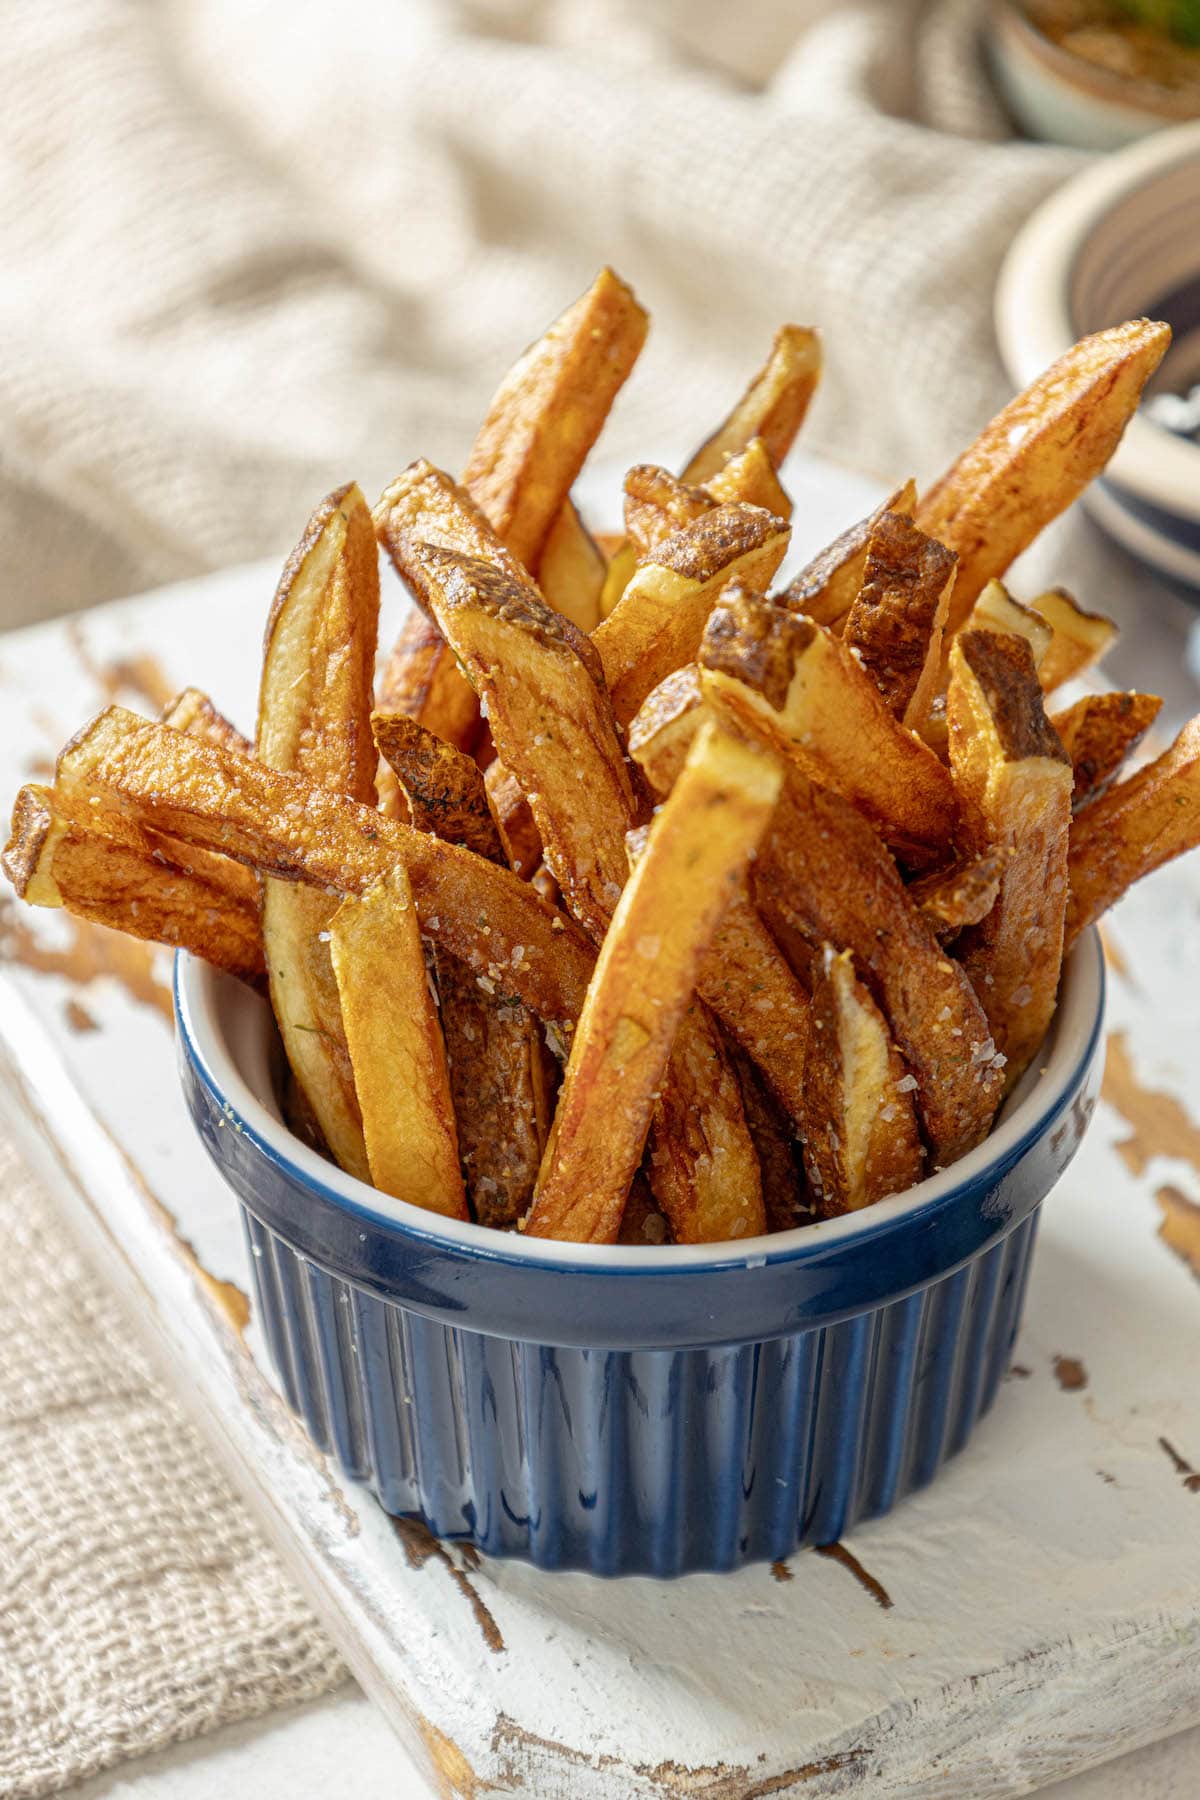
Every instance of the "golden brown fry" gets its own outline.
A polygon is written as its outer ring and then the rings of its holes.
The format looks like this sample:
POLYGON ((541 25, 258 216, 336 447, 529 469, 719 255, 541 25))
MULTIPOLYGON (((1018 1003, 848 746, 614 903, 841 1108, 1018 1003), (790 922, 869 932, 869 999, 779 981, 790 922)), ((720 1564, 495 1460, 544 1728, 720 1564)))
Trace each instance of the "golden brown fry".
POLYGON ((910 480, 870 515, 850 527, 808 564, 778 597, 778 602, 790 611, 800 613, 835 632, 839 632, 862 586, 870 540, 879 521, 887 511, 910 516, 916 504, 916 485, 910 480))
MULTIPOLYGON (((673 793, 656 816, 646 850, 626 885, 604 943, 576 1034, 528 1228, 534 1234, 580 1241, 611 1242, 616 1238, 629 1185, 639 1162, 676 1035, 690 1000, 700 960, 768 821, 779 790, 780 773, 772 761, 710 726, 699 737, 673 793)), ((757 1218, 752 1216, 754 1194, 743 1192, 740 1218, 722 1221, 726 1229, 762 1230, 760 1192, 757 1218)))
POLYGON ((810 1223, 812 1216, 794 1127, 784 1109, 777 1103, 758 1066, 739 1049, 733 1058, 741 1092, 744 1114, 758 1160, 768 1232, 794 1229, 810 1223))
MULTIPOLYGON (((379 599, 378 560, 370 512, 356 484, 330 495, 314 513, 281 578, 266 629, 255 755, 268 768, 296 773, 363 804, 375 804, 377 755, 370 728, 379 599)), ((337 902, 329 896, 271 880, 264 882, 262 930, 272 1004, 287 1058, 337 1162, 363 1180, 370 1177, 355 1083, 344 1033, 327 932, 337 902)))
POLYGON ((608 564, 598 545, 585 526, 575 505, 568 499, 558 513, 541 552, 535 572, 540 589, 550 606, 567 618, 582 631, 590 632, 602 618, 600 603, 608 564))
POLYGON ((998 1048, 1007 1059, 1006 1082, 1013 1086, 1039 1048, 1055 1008, 1061 968, 1067 895, 1067 860, 1073 778, 1070 762, 1047 718, 1029 644, 1022 638, 985 631, 960 633, 951 650, 947 706, 951 766, 980 850, 998 851, 1002 858, 999 895, 982 922, 965 930, 955 950, 978 994, 998 1048))
POLYGON ((27 786, 18 793, 2 865, 19 897, 34 905, 53 907, 145 940, 188 951, 255 986, 266 986, 257 884, 251 873, 224 858, 172 841, 121 820, 83 808, 74 816, 48 787, 27 786))
POLYGON ((938 1166, 946 1166, 986 1136, 1000 1096, 1003 1077, 993 1065, 995 1049, 983 1011, 962 969, 946 955, 906 892, 894 862, 870 825, 850 803, 790 771, 770 832, 754 866, 751 890, 770 927, 798 933, 817 949, 826 943, 852 951, 856 966, 880 1004, 917 1085, 916 1102, 926 1144, 938 1166))
POLYGON ((1054 633, 1046 620, 1037 612, 1016 600, 999 579, 988 582, 974 604, 965 628, 971 630, 987 629, 996 633, 1022 637, 1029 645, 1035 667, 1039 669, 1049 651, 1054 633))
MULTIPOLYGON (((435 949, 435 969, 459 1149, 473 1214, 480 1223, 501 1226, 514 1223, 528 1208, 548 1131, 550 1106, 541 1034, 535 1019, 520 1003, 505 996, 485 993, 468 967, 443 950, 435 949)), ((402 715, 377 712, 371 718, 378 746, 396 773, 407 798, 414 826, 503 865, 505 858, 500 836, 488 807, 483 778, 474 762, 402 715)))
POLYGON ((1106 465, 1139 401, 1145 383, 1161 361, 1171 337, 1169 326, 1140 319, 1085 337, 997 415, 975 441, 922 498, 915 518, 919 527, 957 553, 959 562, 946 636, 960 629, 986 582, 999 577, 1049 522, 1066 508, 1106 465))
POLYGON ((755 438, 761 438, 775 467, 780 468, 805 418, 821 374, 821 346, 818 332, 808 328, 785 324, 777 334, 769 357, 723 424, 698 450, 682 473, 684 481, 701 485, 720 472, 728 459, 744 449, 755 438))
POLYGON ((1065 929, 1068 949, 1086 927, 1096 922, 1132 884, 1200 843, 1200 715, 1185 725, 1168 751, 1115 787, 1076 817, 1071 830, 1069 861, 1070 896, 1065 929))
POLYGON ((719 504, 738 502, 761 507, 784 521, 790 521, 793 509, 791 499, 779 480, 775 465, 763 439, 756 436, 746 444, 745 448, 730 456, 725 465, 705 482, 705 491, 719 504))
POLYGON ((1104 615, 1084 610, 1064 588, 1053 588, 1038 596, 1030 603, 1031 607, 1049 626, 1052 634, 1050 643, 1038 666, 1039 679, 1044 692, 1051 693, 1070 679, 1076 678, 1102 659, 1120 635, 1116 624, 1104 615))
POLYGON ((624 835, 633 813, 632 789, 591 641, 547 607, 536 593, 486 563, 425 546, 413 547, 417 577, 445 635, 485 704, 498 756, 527 797, 542 841, 546 861, 569 907, 598 943, 603 937, 621 890, 625 868, 624 835))
POLYGON ((786 552, 789 526, 761 509, 735 504, 713 509, 654 548, 651 560, 640 564, 615 611, 600 624, 592 638, 601 659, 616 718, 626 724, 653 688, 673 671, 694 660, 708 615, 721 588, 735 578, 752 586, 766 586, 786 552))
POLYGON ((826 1217, 861 1208, 892 1194, 903 1192, 921 1179, 924 1157, 912 1097, 912 1079, 875 1002, 855 974, 851 952, 836 953, 827 945, 814 993, 804 1140, 805 1166, 819 1211, 826 1217))
POLYGON ((402 712, 457 749, 470 755, 480 740, 482 726, 476 696, 462 674, 435 623, 415 606, 408 614, 386 662, 378 687, 378 705, 385 710, 402 712))
POLYGON ((700 670, 696 664, 689 664, 666 677, 648 696, 629 725, 627 739, 630 756, 641 768, 654 792, 661 798, 669 793, 684 765, 693 740, 707 715, 700 670))
POLYGON ((361 897, 345 898, 330 920, 330 949, 359 1100, 371 1181, 382 1192, 442 1215, 466 1219, 467 1213, 446 1063, 438 1017, 429 991, 416 906, 403 864, 397 864, 361 897))
POLYGON ((917 729, 928 715, 940 672, 942 637, 955 570, 954 553, 916 529, 909 517, 888 511, 879 518, 870 537, 862 585, 844 624, 843 640, 874 681, 891 713, 908 729, 917 729))
POLYGON ((930 750, 895 721, 873 683, 840 639, 736 582, 725 587, 708 621, 699 655, 704 696, 717 712, 853 802, 908 865, 918 868, 943 859, 958 823, 958 807, 950 775, 930 750))
POLYGON ((484 777, 488 801, 510 866, 527 881, 532 879, 544 861, 542 841, 532 811, 518 782, 497 757, 489 766, 484 777))
POLYGON ((535 567, 548 535, 605 420, 615 396, 629 374, 645 341, 648 319, 629 288, 607 267, 590 287, 513 366, 499 388, 468 459, 462 481, 512 552, 530 569, 535 567))
POLYGON ((640 560, 645 560, 658 545, 714 509, 718 503, 705 488, 684 483, 665 469, 653 464, 639 464, 629 469, 624 482, 624 516, 628 539, 640 560))
POLYGON ((926 922, 941 941, 948 941, 967 925, 980 923, 992 909, 999 893, 1003 854, 995 849, 955 863, 948 869, 935 871, 910 883, 906 891, 926 922))
POLYGON ((1051 723, 1072 763, 1074 774, 1073 804, 1076 811, 1097 799, 1111 784, 1124 763, 1158 716, 1162 703, 1160 697, 1136 692, 1109 692, 1084 696, 1069 708, 1052 716, 1051 723))
POLYGON ((593 962, 593 952, 575 924, 509 871, 305 781, 200 742, 110 706, 66 747, 59 760, 58 781, 72 811, 95 800, 98 807, 187 843, 215 851, 280 879, 302 882, 338 895, 362 894, 398 861, 408 870, 426 934, 472 966, 485 990, 511 992, 557 1030, 569 1030, 579 1015, 593 962))
POLYGON ((163 724, 201 738, 218 746, 235 750, 243 754, 253 754, 253 746, 217 709, 209 698, 199 689, 190 687, 183 690, 169 703, 160 716, 163 724))

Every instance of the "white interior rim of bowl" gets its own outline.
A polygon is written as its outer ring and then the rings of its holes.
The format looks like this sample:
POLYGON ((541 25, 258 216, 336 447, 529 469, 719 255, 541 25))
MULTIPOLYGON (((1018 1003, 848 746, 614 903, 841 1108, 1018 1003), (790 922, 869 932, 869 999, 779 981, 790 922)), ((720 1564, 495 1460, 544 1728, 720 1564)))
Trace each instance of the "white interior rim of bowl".
POLYGON ((258 1101, 216 1032, 211 996, 216 972, 197 959, 181 953, 177 960, 176 997, 181 1027, 207 1085, 224 1106, 231 1123, 257 1140, 277 1163, 333 1199, 436 1244, 502 1260, 595 1270, 624 1269, 643 1273, 758 1265, 803 1255, 804 1248, 874 1232, 984 1177, 1023 1141, 1037 1138, 1055 1115, 1090 1054, 1102 1024, 1103 958, 1098 934, 1092 928, 1075 947, 1065 967, 1050 1056, 1042 1077, 981 1144, 954 1164, 907 1191, 855 1212, 768 1236, 717 1244, 641 1246, 575 1244, 497 1232, 473 1223, 445 1219, 379 1192, 329 1163, 295 1137, 258 1101))
MULTIPOLYGON (((1072 277, 1079 252, 1100 219, 1132 196, 1155 176, 1194 160, 1200 176, 1200 125, 1199 121, 1161 132, 1099 161, 1066 183, 1039 207, 1013 240, 998 279, 994 305, 995 323, 1003 359, 1013 382, 1025 387, 1068 350, 1080 334, 1072 315, 1072 277)), ((1200 448, 1138 414, 1131 420, 1106 472, 1113 481, 1146 501, 1187 518, 1200 518, 1200 448)), ((1200 242, 1196 273, 1200 276, 1200 242)))

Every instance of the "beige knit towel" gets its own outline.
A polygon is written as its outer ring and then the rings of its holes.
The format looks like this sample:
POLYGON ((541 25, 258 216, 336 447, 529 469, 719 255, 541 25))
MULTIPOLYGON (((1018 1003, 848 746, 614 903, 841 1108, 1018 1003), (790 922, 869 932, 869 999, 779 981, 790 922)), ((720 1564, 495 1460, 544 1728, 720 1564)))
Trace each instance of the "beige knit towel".
MULTIPOLYGON (((287 546, 319 494, 353 475, 371 492, 416 453, 458 465, 491 386, 516 349, 610 261, 633 282, 655 316, 651 345, 612 423, 604 450, 642 459, 677 449, 727 406, 784 318, 821 325, 828 370, 806 441, 890 478, 934 473, 1006 395, 989 325, 992 282, 1011 231, 1076 159, 1008 139, 978 59, 976 7, 965 0, 622 0, 340 0, 163 0, 10 0, 0 38, 0 556, 6 625, 287 546)), ((155 1385, 109 1301, 77 1264, 43 1198, 6 1154, 0 1162, 0 1324, 0 1794, 30 1796, 175 1739, 322 1690, 341 1673, 332 1651, 169 1397, 155 1385)))

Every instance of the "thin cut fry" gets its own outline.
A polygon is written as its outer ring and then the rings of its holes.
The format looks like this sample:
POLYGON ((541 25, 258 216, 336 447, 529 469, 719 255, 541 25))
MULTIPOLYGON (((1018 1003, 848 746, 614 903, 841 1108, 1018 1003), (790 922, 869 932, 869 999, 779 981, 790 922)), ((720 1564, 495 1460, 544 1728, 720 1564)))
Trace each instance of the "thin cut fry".
POLYGON ((819 333, 809 328, 786 324, 776 335, 770 355, 726 420, 695 454, 683 472, 684 481, 700 485, 717 475, 729 458, 743 450, 752 439, 761 437, 775 467, 781 467, 805 418, 821 374, 821 347, 819 333))
POLYGON ((640 564, 615 611, 600 624, 592 639, 600 655, 615 714, 621 724, 628 722, 651 690, 676 669, 694 660, 708 615, 721 588, 735 578, 755 587, 768 585, 787 549, 789 526, 761 509, 736 504, 718 507, 656 546, 651 561, 640 564))
POLYGON ((998 849, 955 862, 948 870, 939 870, 910 883, 906 891, 926 922, 941 941, 946 942, 958 934, 965 926, 979 923, 990 912, 998 897, 1004 856, 998 849))
POLYGON ((1046 716, 1032 655, 1024 638, 984 631, 961 633, 952 647, 947 705, 951 766, 980 850, 999 851, 1003 857, 997 902, 980 923, 965 930, 955 950, 978 993, 999 1051, 1007 1058, 1007 1084, 1014 1085, 1038 1049, 1054 1012, 1061 969, 1067 893, 1067 858, 1073 779, 1070 762, 1046 716))
POLYGON ((1168 325, 1139 319, 1084 338, 1000 412, 920 502, 915 522, 957 554, 959 562, 946 636, 961 628, 987 581, 998 578, 1043 529, 1071 503, 1107 463, 1139 401, 1144 385, 1163 357, 1171 336, 1168 325))
POLYGON ((19 790, 14 807, 11 836, 1 862, 19 897, 30 904, 57 908, 139 938, 190 952, 257 987, 266 986, 257 883, 248 871, 222 857, 174 842, 110 815, 73 816, 48 787, 28 786, 19 790))
POLYGON ((1199 715, 1184 726, 1170 748, 1163 755, 1109 791, 1080 814, 1072 825, 1069 858, 1070 897, 1066 925, 1067 947, 1117 901, 1130 885, 1200 844, 1200 719, 1199 715))
POLYGON ((464 485, 486 514, 503 542, 528 569, 535 567, 549 533, 602 426, 617 392, 631 371, 644 342, 649 319, 629 288, 609 269, 604 269, 593 284, 515 364, 500 386, 474 444, 463 477, 464 485))
POLYGON ((558 513, 541 552, 535 571, 539 587, 550 606, 586 633, 592 631, 602 618, 600 601, 608 565, 598 545, 585 526, 575 505, 568 499, 558 513))
POLYGON ((1162 705, 1160 697, 1134 692, 1109 692, 1084 696, 1068 709, 1053 716, 1051 722, 1072 763, 1074 774, 1073 804, 1076 811, 1099 798, 1112 783, 1127 758, 1157 718, 1162 705))
POLYGON ((886 511, 876 524, 869 541, 863 583, 846 620, 842 639, 874 681, 892 714, 908 729, 917 729, 929 713, 941 664, 941 642, 955 570, 955 554, 916 529, 909 517, 886 511))
POLYGON ((1117 625, 1106 616, 1083 609, 1065 589, 1053 588, 1038 596, 1029 604, 1051 629, 1051 641, 1044 656, 1039 662, 1039 678, 1044 692, 1051 693, 1071 679, 1078 677, 1102 658, 1114 644, 1119 634, 1117 625))
POLYGON ((904 1191, 921 1179, 924 1158, 906 1065, 890 1036, 886 1021, 855 973, 850 951, 838 954, 827 944, 821 974, 814 991, 804 1142, 805 1166, 819 1211, 827 1217, 866 1206, 888 1195, 904 1191))
POLYGON ((560 1033, 569 1032, 579 1014, 593 962, 593 952, 568 916, 547 905, 532 888, 509 871, 310 783, 200 742, 111 706, 70 742, 59 759, 58 782, 72 811, 95 800, 98 807, 174 838, 218 852, 280 879, 302 882, 338 895, 362 894, 399 861, 408 871, 426 934, 471 965, 483 983, 513 993, 560 1033))
MULTIPOLYGON (((370 729, 379 600, 378 562, 371 516, 359 488, 354 484, 330 496, 314 513, 281 578, 266 631, 256 739, 257 759, 269 768, 296 773, 363 804, 375 804, 377 755, 370 729)), ((286 1056, 337 1162, 355 1176, 369 1177, 358 1102, 326 934, 336 903, 330 896, 269 880, 264 884, 262 930, 272 1002, 286 1056)))
POLYGON ((169 727, 186 732, 222 747, 232 749, 245 754, 252 754, 253 746, 217 709, 209 698, 199 689, 191 687, 182 690, 161 713, 161 722, 169 727))
POLYGON ((453 1218, 467 1218, 449 1082, 437 1013, 429 992, 416 907, 403 865, 397 864, 363 896, 345 899, 330 919, 330 947, 360 1106, 371 1179, 378 1189, 415 1205, 453 1218))
POLYGON ((950 774, 925 745, 896 723, 872 681, 847 648, 827 630, 792 614, 737 581, 726 586, 708 621, 699 655, 704 695, 717 712, 853 802, 912 868, 943 860, 957 825, 958 809, 950 774))
POLYGON ((916 504, 916 485, 910 480, 870 515, 850 527, 807 565, 777 598, 781 605, 839 633, 862 586, 870 541, 880 519, 888 512, 911 516, 916 504))
MULTIPOLYGON (((459 1150, 472 1211, 478 1222, 498 1226, 515 1223, 529 1205, 548 1130, 550 1105, 541 1035, 536 1020, 520 1003, 501 993, 486 995, 468 967, 443 950, 434 949, 435 969, 459 1150)), ((488 809, 483 777, 473 762, 401 715, 375 712, 372 721, 378 746, 396 773, 409 802, 413 825, 499 864, 505 860, 499 833, 488 809)))
POLYGON ((435 623, 415 606, 408 614, 386 662, 378 688, 378 705, 384 710, 402 712, 452 746, 469 755, 479 742, 482 726, 476 696, 458 668, 435 623))
MULTIPOLYGON (((528 1228, 534 1234, 578 1241, 611 1242, 616 1238, 629 1185, 638 1166, 678 1026, 688 1006, 700 960, 767 823, 779 791, 780 773, 772 761, 710 726, 697 741, 682 777, 654 821, 647 848, 626 885, 602 949, 574 1042, 528 1228)), ((746 1217, 746 1230, 763 1228, 746 1217)))

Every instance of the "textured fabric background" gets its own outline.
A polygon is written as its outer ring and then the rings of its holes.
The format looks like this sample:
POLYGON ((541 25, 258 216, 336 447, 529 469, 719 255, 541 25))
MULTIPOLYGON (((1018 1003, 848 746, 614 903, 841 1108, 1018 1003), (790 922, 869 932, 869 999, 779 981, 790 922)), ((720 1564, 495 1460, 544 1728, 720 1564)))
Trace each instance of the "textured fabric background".
MULTIPOLYGON (((891 479, 934 474, 1006 395, 989 325, 993 278, 1013 228, 1078 159, 1009 140, 978 58, 977 7, 966 0, 559 0, 401 0, 53 0, 9 0, 0 37, 0 510, 1 624, 12 625, 289 545, 321 492, 355 475, 370 494, 416 453, 458 464, 496 378, 518 349, 609 261, 633 282, 655 317, 651 344, 612 421, 604 452, 642 460, 700 436, 737 393, 782 319, 820 324, 827 336, 827 373, 805 442, 891 479)), ((136 1753, 322 1690, 342 1674, 335 1655, 170 1398, 156 1386, 107 1297, 80 1271, 45 1200, 5 1152, 0 1155, 0 1345, 0 1795, 32 1797, 136 1753)))

